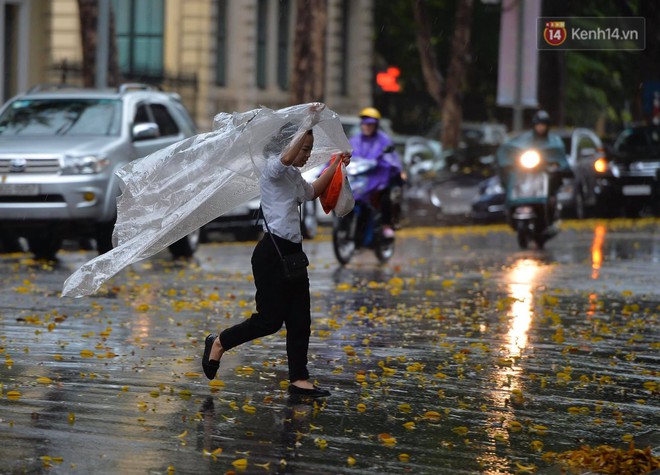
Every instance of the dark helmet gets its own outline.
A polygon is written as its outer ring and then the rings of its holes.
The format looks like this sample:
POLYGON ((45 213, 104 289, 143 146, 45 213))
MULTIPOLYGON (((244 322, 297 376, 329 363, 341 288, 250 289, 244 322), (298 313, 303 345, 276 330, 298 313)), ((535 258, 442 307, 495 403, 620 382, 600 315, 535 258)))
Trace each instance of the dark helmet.
POLYGON ((550 115, 544 110, 538 110, 534 115, 532 119, 532 125, 535 125, 541 123, 548 125, 550 125, 550 115))

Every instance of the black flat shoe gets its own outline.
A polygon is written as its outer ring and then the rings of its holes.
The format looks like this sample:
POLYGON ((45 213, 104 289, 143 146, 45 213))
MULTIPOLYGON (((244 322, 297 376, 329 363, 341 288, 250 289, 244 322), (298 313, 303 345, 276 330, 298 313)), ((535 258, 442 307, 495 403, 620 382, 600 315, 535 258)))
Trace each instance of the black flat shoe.
POLYGON ((207 378, 211 380, 214 379, 219 368, 219 361, 209 359, 211 350, 214 342, 217 337, 218 339, 218 334, 209 334, 205 340, 205 349, 203 355, 202 362, 202 366, 205 374, 207 378))
POLYGON ((298 387, 292 384, 288 385, 288 391, 290 395, 307 397, 316 398, 323 397, 327 397, 331 395, 329 391, 321 389, 316 386, 312 389, 307 389, 298 387))

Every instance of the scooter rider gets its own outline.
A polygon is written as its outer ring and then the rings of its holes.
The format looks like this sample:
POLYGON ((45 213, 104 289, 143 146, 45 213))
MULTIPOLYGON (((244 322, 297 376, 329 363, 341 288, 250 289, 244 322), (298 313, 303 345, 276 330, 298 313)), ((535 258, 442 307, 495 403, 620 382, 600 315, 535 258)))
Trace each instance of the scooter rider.
POLYGON ((349 139, 353 149, 352 156, 376 160, 378 164, 371 175, 364 198, 368 198, 374 206, 380 209, 384 237, 390 239, 394 237, 394 227, 397 222, 397 212, 389 194, 393 186, 402 185, 402 163, 394 148, 392 140, 385 132, 378 129, 382 116, 376 108, 366 107, 359 114, 361 120, 360 127, 360 133, 349 139))
MULTIPOLYGON (((534 115, 532 119, 532 124, 533 142, 559 146, 561 143, 561 148, 565 150, 564 144, 559 136, 549 131, 551 120, 550 115, 544 110, 538 110, 534 115)), ((564 160, 559 163, 555 163, 556 167, 550 175, 549 185, 550 211, 550 215, 556 217, 557 212, 557 194, 562 183, 563 176, 571 176, 572 174, 567 160, 564 160)))

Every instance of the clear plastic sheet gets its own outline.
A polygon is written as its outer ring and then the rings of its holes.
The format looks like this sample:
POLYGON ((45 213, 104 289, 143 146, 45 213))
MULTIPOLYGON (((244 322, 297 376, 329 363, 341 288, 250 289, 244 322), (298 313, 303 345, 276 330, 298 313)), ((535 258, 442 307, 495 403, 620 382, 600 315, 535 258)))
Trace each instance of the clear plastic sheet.
POLYGON ((349 151, 351 147, 343 131, 338 115, 327 108, 315 112, 310 103, 277 110, 262 108, 242 113, 220 113, 215 117, 213 131, 188 138, 126 165, 116 172, 121 181, 122 192, 117 201, 117 219, 113 235, 114 249, 87 262, 65 281, 61 296, 80 297, 95 293, 101 285, 126 266, 154 255, 198 228, 235 207, 259 196, 259 178, 267 159, 278 159, 289 145, 308 129, 313 127, 314 145, 310 159, 302 171, 315 167, 328 161, 333 153, 349 151))

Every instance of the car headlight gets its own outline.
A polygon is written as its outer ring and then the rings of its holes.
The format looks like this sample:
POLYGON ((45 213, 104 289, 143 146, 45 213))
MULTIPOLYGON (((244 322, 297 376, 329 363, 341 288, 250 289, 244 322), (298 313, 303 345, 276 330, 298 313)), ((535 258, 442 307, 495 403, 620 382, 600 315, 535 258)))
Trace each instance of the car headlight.
POLYGON ((102 172, 108 165, 109 161, 107 158, 95 155, 80 156, 82 157, 65 156, 63 162, 62 174, 94 174, 102 172))
POLYGON ((503 194, 505 191, 500 182, 498 181, 496 182, 488 185, 485 189, 483 194, 486 195, 496 195, 503 194))
POLYGON ((536 167, 540 163, 541 159, 539 153, 534 150, 527 150, 521 155, 520 160, 520 164, 525 168, 531 169, 536 167))

